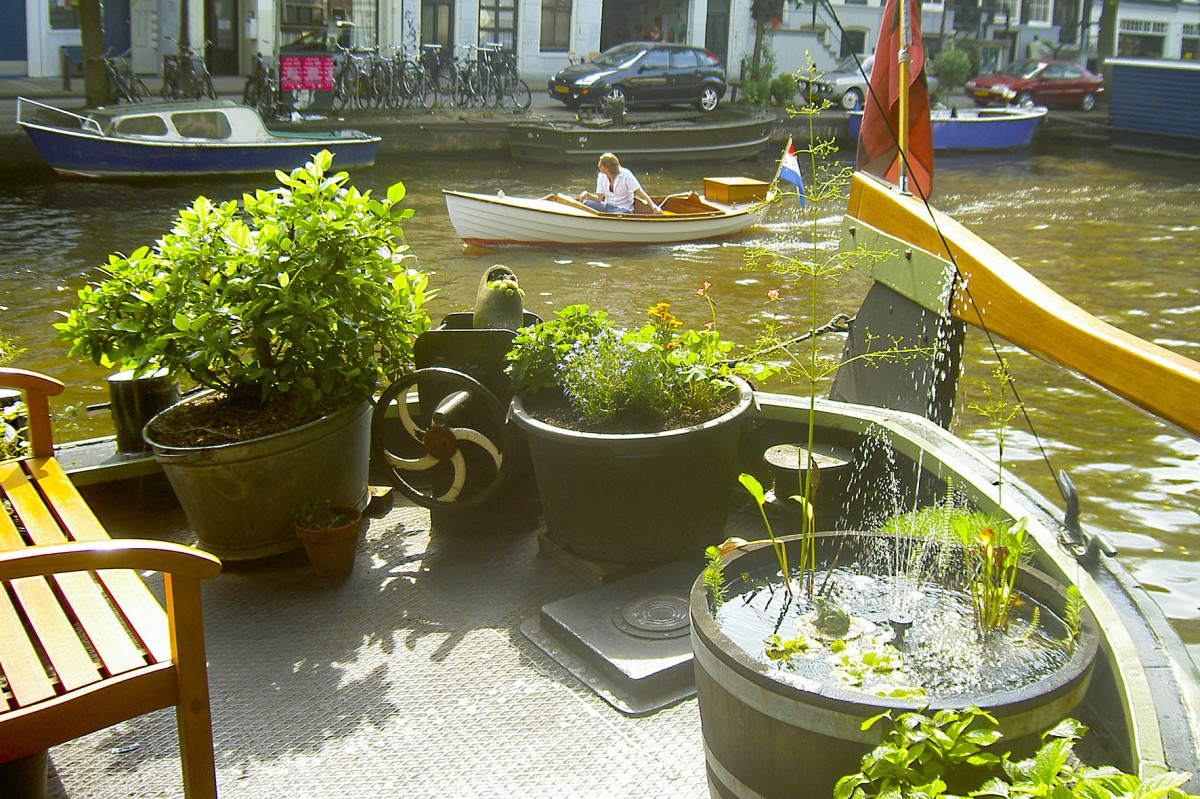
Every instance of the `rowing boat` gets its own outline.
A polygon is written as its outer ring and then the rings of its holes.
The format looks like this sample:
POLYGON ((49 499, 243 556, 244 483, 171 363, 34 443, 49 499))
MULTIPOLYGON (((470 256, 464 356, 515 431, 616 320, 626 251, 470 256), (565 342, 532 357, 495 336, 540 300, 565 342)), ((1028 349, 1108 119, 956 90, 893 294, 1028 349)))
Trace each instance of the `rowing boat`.
POLYGON ((662 216, 643 213, 619 214, 601 213, 564 194, 554 193, 538 198, 510 197, 501 192, 491 195, 449 190, 443 191, 451 223, 466 244, 480 246, 511 245, 559 245, 618 246, 679 243, 732 236, 762 222, 769 207, 766 183, 743 178, 708 178, 705 187, 733 186, 747 191, 737 192, 724 203, 710 197, 715 192, 707 188, 704 197, 693 191, 652 197, 663 210, 662 216))

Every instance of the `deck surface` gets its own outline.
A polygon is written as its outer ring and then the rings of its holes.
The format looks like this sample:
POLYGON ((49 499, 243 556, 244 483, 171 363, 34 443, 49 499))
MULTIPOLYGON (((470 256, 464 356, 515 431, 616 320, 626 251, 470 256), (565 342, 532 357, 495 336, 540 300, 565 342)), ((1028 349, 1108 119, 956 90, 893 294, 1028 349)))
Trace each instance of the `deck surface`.
MULTIPOLYGON (((352 576, 343 582, 317 579, 302 552, 244 565, 232 564, 203 587, 219 792, 224 799, 335 797, 707 797, 699 716, 694 698, 642 718, 622 716, 522 635, 518 626, 546 603, 593 587, 538 550, 536 534, 431 534, 429 513, 396 496, 392 507, 370 521, 352 576)), ((49 796, 94 799, 182 797, 173 713, 164 710, 52 749, 49 796)), ((162 475, 87 488, 84 493, 114 537, 137 534, 195 543, 162 475)))

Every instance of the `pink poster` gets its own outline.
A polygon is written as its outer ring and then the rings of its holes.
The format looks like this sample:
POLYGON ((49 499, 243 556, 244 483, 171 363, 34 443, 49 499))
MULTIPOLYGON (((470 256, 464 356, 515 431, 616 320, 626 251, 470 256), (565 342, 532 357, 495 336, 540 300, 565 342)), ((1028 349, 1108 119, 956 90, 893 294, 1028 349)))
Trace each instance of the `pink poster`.
POLYGON ((333 90, 333 56, 280 56, 280 88, 285 91, 333 90))

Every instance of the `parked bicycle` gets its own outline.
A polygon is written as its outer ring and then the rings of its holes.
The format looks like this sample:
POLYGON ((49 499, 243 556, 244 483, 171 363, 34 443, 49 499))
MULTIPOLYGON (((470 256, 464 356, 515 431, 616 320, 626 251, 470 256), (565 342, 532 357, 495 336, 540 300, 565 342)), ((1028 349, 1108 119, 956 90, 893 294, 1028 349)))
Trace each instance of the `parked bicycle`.
POLYGON ((130 57, 130 50, 124 53, 116 56, 108 52, 102 59, 105 66, 109 88, 109 96, 118 104, 123 101, 127 103, 138 103, 146 100, 151 96, 148 88, 140 78, 133 74, 130 57))
POLYGON ((268 122, 279 118, 289 116, 291 112, 291 92, 282 92, 276 71, 266 56, 258 55, 255 58, 253 72, 247 79, 243 91, 242 104, 255 108, 263 119, 268 122))
POLYGON ((198 100, 204 95, 216 100, 216 94, 209 71, 202 56, 177 40, 168 37, 168 40, 177 46, 177 53, 163 55, 163 79, 162 96, 165 101, 175 101, 183 99, 198 100))
POLYGON ((532 95, 527 83, 521 79, 517 64, 516 53, 497 43, 489 43, 492 48, 489 52, 489 61, 494 83, 493 101, 496 106, 510 104, 519 109, 527 109, 531 106, 532 95))

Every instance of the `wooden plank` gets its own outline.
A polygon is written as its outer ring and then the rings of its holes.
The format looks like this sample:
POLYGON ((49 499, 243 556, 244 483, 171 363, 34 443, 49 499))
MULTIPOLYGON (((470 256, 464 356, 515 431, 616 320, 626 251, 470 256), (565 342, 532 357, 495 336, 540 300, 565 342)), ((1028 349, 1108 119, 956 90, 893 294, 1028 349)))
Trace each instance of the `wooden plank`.
POLYGON ((885 183, 858 173, 853 179, 847 214, 888 234, 957 264, 961 276, 950 307, 954 317, 989 331, 1034 354, 1079 373, 1122 398, 1193 435, 1200 435, 1200 363, 1130 334, 1100 320, 1058 295, 992 246, 948 216, 935 212, 936 225, 923 204, 910 197, 897 194, 885 183))
MULTIPOLYGON (((65 690, 71 690, 97 681, 100 677, 97 666, 81 642, 71 621, 64 612, 48 580, 41 577, 31 577, 11 581, 10 585, 17 604, 26 615, 65 690)), ((8 513, 0 513, 0 549, 21 550, 27 546, 8 513)), ((4 469, 4 479, 19 478, 22 473, 17 463, 5 466, 17 466, 16 470, 4 469)), ((26 637, 28 633, 18 619, 11 631, 14 636, 26 637)), ((34 662, 40 670, 40 661, 35 654, 34 662)))
MULTIPOLYGON (((103 570, 96 573, 125 619, 154 661, 161 662, 171 659, 168 626, 161 604, 139 576, 135 572, 127 570, 103 570)), ((53 459, 32 459, 26 467, 43 495, 50 499, 59 519, 59 523, 67 532, 70 539, 80 541, 109 539, 107 532, 75 488, 59 463, 53 459)))
MULTIPOLYGON (((119 674, 146 665, 146 658, 114 610, 99 583, 88 572, 74 572, 56 575, 53 580, 61 597, 61 603, 68 616, 82 628, 108 675, 119 674)), ((36 487, 26 478, 23 471, 11 471, 2 484, 5 493, 33 542, 39 544, 63 543, 69 540, 41 499, 36 487)), ((55 626, 34 627, 41 642, 48 650, 64 646, 64 640, 55 626)))
POLYGON ((18 707, 24 707, 54 697, 55 691, 52 680, 41 665, 41 661, 28 638, 7 592, 0 590, 0 665, 18 707))

